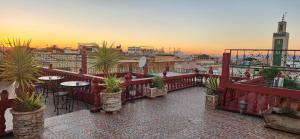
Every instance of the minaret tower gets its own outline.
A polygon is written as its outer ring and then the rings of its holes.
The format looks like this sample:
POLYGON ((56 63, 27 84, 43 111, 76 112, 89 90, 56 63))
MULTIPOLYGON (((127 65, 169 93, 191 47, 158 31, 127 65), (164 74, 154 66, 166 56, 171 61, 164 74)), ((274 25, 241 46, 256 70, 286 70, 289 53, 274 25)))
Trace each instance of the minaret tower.
POLYGON ((272 44, 273 54, 273 58, 272 65, 275 66, 285 66, 286 64, 287 55, 287 51, 281 51, 284 50, 288 50, 288 47, 289 33, 287 32, 286 31, 287 22, 285 20, 285 14, 283 14, 282 19, 282 21, 278 22, 278 28, 276 33, 273 33, 273 40, 272 44))

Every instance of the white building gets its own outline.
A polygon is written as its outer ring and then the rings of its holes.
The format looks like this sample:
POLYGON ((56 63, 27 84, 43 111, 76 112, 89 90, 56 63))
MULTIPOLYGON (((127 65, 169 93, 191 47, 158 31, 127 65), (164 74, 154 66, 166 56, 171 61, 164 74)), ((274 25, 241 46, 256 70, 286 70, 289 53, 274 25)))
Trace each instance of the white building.
POLYGON ((132 47, 128 47, 128 54, 133 55, 141 55, 142 53, 142 48, 141 47, 131 46, 132 47))

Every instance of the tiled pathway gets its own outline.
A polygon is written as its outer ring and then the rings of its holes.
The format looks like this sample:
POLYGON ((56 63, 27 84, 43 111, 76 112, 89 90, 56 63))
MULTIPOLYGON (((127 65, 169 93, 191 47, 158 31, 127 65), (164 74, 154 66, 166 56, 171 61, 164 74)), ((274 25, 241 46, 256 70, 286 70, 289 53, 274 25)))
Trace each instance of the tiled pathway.
POLYGON ((268 138, 266 139, 300 138, 300 136, 270 129, 264 128, 262 119, 219 110, 213 111, 205 110, 204 105, 205 97, 204 88, 192 88, 173 92, 164 97, 152 99, 144 99, 124 105, 121 111, 115 115, 102 113, 92 114, 87 110, 83 110, 46 119, 45 138, 52 139, 85 139, 120 138, 124 139, 129 138, 133 139, 148 138, 166 138, 170 139, 207 138, 211 139, 214 138, 238 138, 242 139, 249 138, 268 138))

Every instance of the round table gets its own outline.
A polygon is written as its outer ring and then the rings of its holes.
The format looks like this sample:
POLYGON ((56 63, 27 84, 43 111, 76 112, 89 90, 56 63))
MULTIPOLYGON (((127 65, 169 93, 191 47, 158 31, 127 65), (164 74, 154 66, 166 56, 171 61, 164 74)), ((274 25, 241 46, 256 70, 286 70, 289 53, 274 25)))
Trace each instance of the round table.
MULTIPOLYGON (((60 83, 61 86, 67 87, 71 89, 71 93, 73 96, 73 102, 74 104, 74 94, 77 98, 77 104, 78 102, 78 95, 79 91, 78 93, 75 88, 85 87, 89 85, 91 83, 84 81, 68 81, 60 83)), ((70 110, 73 111, 73 103, 71 106, 72 106, 70 110)), ((81 94, 80 92, 81 96, 82 98, 83 96, 82 92, 81 94)))
POLYGON ((84 81, 68 81, 60 83, 60 85, 67 87, 82 87, 87 86, 91 83, 84 81))
POLYGON ((59 76, 42 76, 38 78, 39 80, 46 81, 54 81, 63 79, 63 77, 59 76))

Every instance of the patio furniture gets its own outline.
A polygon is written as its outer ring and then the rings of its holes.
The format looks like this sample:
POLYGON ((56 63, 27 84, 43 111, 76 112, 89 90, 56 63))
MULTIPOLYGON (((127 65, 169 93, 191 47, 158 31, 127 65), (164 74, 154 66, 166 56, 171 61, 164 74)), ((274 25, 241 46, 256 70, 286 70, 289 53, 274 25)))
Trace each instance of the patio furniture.
POLYGON ((59 115, 59 111, 60 109, 64 109, 70 112, 70 110, 73 104, 72 101, 73 101, 71 97, 69 92, 67 91, 57 91, 59 92, 55 92, 54 97, 54 106, 55 108, 54 113, 55 111, 57 115, 59 115))
POLYGON ((44 84, 42 84, 44 91, 43 89, 43 94, 46 93, 45 98, 44 102, 45 101, 46 104, 46 101, 48 97, 48 96, 50 89, 53 93, 53 97, 54 97, 54 93, 55 93, 54 89, 58 87, 58 83, 57 83, 58 81, 63 79, 65 77, 59 76, 42 76, 38 78, 39 80, 44 81, 44 84))
MULTIPOLYGON (((76 96, 77 103, 78 105, 79 95, 81 92, 81 98, 83 97, 82 92, 78 91, 78 89, 81 89, 88 86, 89 84, 90 86, 90 83, 85 81, 68 81, 60 83, 61 86, 69 88, 72 96, 72 102, 73 104, 76 96)), ((72 103, 71 107, 72 106, 70 110, 73 111, 74 107, 72 103)))

